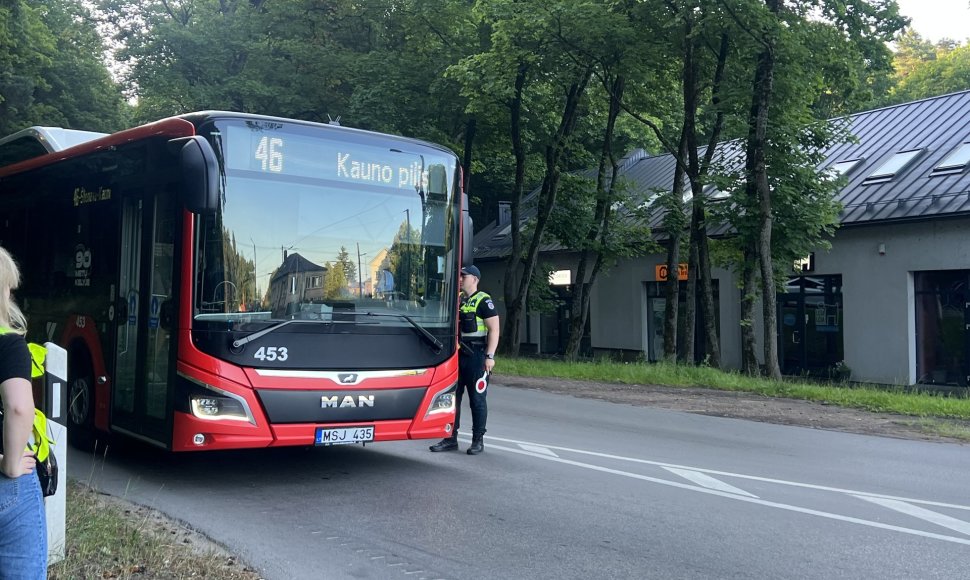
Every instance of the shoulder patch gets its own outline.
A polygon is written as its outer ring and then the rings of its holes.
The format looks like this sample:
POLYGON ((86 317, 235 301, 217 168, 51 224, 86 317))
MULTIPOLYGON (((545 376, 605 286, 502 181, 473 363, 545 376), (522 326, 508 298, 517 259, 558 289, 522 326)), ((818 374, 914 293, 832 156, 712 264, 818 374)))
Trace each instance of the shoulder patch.
POLYGON ((485 301, 486 307, 490 310, 494 310, 495 308, 493 301, 489 298, 488 297, 485 301))

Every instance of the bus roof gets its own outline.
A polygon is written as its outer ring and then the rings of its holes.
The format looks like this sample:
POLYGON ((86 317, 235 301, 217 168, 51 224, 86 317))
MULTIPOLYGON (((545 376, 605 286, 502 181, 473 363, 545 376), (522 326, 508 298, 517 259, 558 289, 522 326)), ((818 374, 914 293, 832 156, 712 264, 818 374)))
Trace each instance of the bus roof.
POLYGON ((454 152, 447 148, 438 144, 414 138, 343 126, 336 123, 327 123, 289 118, 255 114, 216 110, 207 110, 179 115, 178 118, 186 119, 198 126, 209 120, 223 118, 227 118, 297 124, 325 128, 329 130, 379 136, 398 141, 433 148, 454 156, 454 152))
POLYGON ((37 141, 49 152, 60 151, 79 144, 106 136, 106 133, 75 130, 56 127, 33 126, 0 139, 0 147, 19 139, 33 139, 37 141))
POLYGON ((0 139, 0 166, 8 165, 50 153, 60 151, 85 142, 104 137, 104 133, 71 130, 54 127, 47 127, 35 126, 20 131, 0 139))
POLYGON ((42 133, 35 127, 16 133, 0 141, 0 178, 17 173, 31 170, 112 147, 155 136, 166 136, 172 138, 195 135, 195 128, 189 121, 178 118, 170 118, 161 121, 111 134, 107 134, 59 129, 42 133), (21 156, 18 160, 15 156, 8 160, 3 160, 4 148, 14 149, 14 145, 30 147, 31 143, 36 151, 34 155, 21 156), (48 152, 39 151, 39 146, 48 152))
MULTIPOLYGON (((182 137, 194 135, 198 126, 211 119, 229 118, 302 124, 337 131, 357 133, 373 133, 368 131, 331 124, 254 114, 212 110, 184 114, 112 134, 107 134, 48 127, 32 127, 0 139, 0 178, 17 173, 31 170, 108 148, 155 136, 182 137)), ((454 152, 445 147, 418 139, 386 134, 381 134, 393 140, 433 148, 454 156, 454 152)))

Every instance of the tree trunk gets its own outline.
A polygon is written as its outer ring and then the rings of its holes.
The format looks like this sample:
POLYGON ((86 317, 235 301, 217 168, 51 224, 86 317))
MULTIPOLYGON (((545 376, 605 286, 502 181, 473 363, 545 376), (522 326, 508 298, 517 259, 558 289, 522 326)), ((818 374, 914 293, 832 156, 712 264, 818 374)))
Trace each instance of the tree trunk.
POLYGON ((741 307, 742 371, 746 374, 752 376, 760 376, 760 367, 758 362, 754 323, 755 311, 755 304, 757 296, 757 252, 755 246, 746 246, 743 251, 743 262, 741 268, 742 284, 741 307))
POLYGON ((683 322, 684 332, 683 361, 688 364, 696 364, 695 342, 697 291, 697 246, 694 232, 691 232, 691 238, 689 246, 688 271, 688 278, 686 286, 685 307, 685 314, 683 322))
POLYGON ((506 313, 502 333, 502 351, 513 356, 518 356, 520 344, 518 340, 522 305, 518 300, 518 294, 515 282, 522 271, 521 263, 522 241, 519 227, 522 201, 524 194, 525 168, 526 158, 521 129, 522 95, 529 68, 527 64, 520 64, 515 79, 513 96, 509 104, 510 112, 510 138, 515 159, 513 194, 510 206, 511 240, 511 251, 506 266, 504 277, 504 294, 506 313))
MULTIPOLYGON (((706 362, 714 368, 720 368, 720 353, 714 308, 712 275, 711 271, 705 217, 704 181, 719 135, 723 117, 719 116, 713 130, 703 165, 698 156, 698 140, 696 119, 701 88, 698 77, 699 65, 696 56, 696 38, 693 33, 693 15, 689 12, 684 15, 685 29, 683 84, 684 107, 684 126, 687 137, 687 169, 692 195, 690 229, 690 270, 688 286, 687 317, 684 328, 689 334, 688 346, 693 354, 693 338, 696 327, 693 323, 696 317, 697 301, 691 299, 691 294, 696 295, 699 286, 701 298, 701 319, 703 328, 706 362)), ((727 55, 727 37, 722 35, 721 49, 714 77, 712 100, 715 107, 719 101, 718 91, 727 55)), ((695 362, 692 355, 688 360, 695 362)))
MULTIPOLYGON (((704 156, 692 185, 695 198, 702 202, 695 207, 699 212, 697 228, 698 234, 699 279, 701 286, 701 298, 706 350, 709 365, 714 368, 721 368, 721 356, 717 326, 716 305, 713 298, 713 287, 708 236, 706 231, 705 200, 702 182, 707 180, 709 169, 719 141, 724 122, 724 113, 720 106, 720 90, 730 46, 728 34, 722 34, 711 92, 711 103, 716 112, 715 120, 704 156)), ((696 162, 692 160, 690 164, 692 168, 696 162)))
MULTIPOLYGON (((559 127, 554 138, 546 147, 546 165, 544 179, 540 190, 536 225, 518 281, 518 288, 511 302, 506 304, 506 326, 503 335, 508 349, 514 354, 518 353, 519 330, 520 326, 518 320, 521 316, 527 299, 531 279, 537 263, 542 237, 555 206, 560 176, 560 160, 569 139, 573 134, 579 115, 579 107, 593 69, 585 69, 579 78, 568 90, 559 127)), ((514 221, 512 231, 517 230, 517 225, 514 221)))
POLYGON ((596 248, 609 236, 609 219, 614 198, 614 190, 618 168, 615 162, 612 144, 616 121, 621 109, 620 105, 623 95, 625 80, 623 76, 617 76, 608 92, 610 102, 606 126, 604 133, 596 185, 596 194, 597 200, 592 225, 587 235, 588 249, 582 253, 577 271, 577 278, 570 324, 570 332, 565 354, 566 359, 571 360, 578 358, 589 314, 590 295, 604 259, 602 252, 596 248), (590 259, 594 262, 587 279, 590 259))
POLYGON ((474 141, 476 136, 477 122, 475 117, 470 117, 467 121, 465 126, 464 145, 464 149, 462 162, 463 178, 463 190, 465 194, 470 195, 470 183, 474 141))
MULTIPOLYGON (((749 122, 748 148, 746 163, 748 178, 747 188, 752 200, 757 198, 759 223, 757 246, 761 280, 764 332, 765 374, 772 379, 781 379, 777 343, 776 301, 771 244, 772 222, 771 192, 767 172, 766 156, 768 115, 773 89, 773 72, 775 64, 774 48, 775 42, 773 33, 769 32, 764 35, 764 48, 758 57, 749 122)), ((784 0, 765 0, 772 14, 777 15, 784 0)))
MULTIPOLYGON (((683 164, 676 163, 673 182, 664 220, 664 227, 668 236, 668 251, 667 255, 668 275, 665 285, 664 342, 664 360, 673 364, 677 364, 678 354, 678 325, 680 282, 677 275, 680 261, 680 245, 683 228, 683 178, 685 173, 683 164)), ((687 146, 686 126, 682 132, 677 154, 679 159, 684 159, 687 146)))
POLYGON ((706 220, 703 202, 698 209, 699 216, 697 229, 698 273, 698 280, 701 291, 701 308, 705 346, 706 364, 713 368, 721 369, 721 359, 717 321, 716 305, 713 296, 713 286, 708 239, 706 231, 706 220))

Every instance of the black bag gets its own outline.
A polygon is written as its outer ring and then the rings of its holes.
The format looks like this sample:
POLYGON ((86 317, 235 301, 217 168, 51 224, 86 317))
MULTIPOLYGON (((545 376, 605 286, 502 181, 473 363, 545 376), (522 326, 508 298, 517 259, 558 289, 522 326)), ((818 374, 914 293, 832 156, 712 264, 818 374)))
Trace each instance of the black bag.
POLYGON ((35 469, 40 482, 43 497, 48 497, 56 494, 58 483, 58 467, 54 453, 50 453, 45 461, 38 460, 35 469))

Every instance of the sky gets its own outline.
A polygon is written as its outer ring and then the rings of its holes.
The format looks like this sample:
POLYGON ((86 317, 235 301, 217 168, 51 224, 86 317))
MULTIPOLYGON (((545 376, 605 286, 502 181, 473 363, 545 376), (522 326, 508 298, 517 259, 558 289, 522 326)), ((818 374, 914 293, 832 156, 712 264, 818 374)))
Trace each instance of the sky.
POLYGON ((920 34, 924 39, 934 42, 946 37, 965 43, 970 34, 970 0, 897 0, 901 13, 912 19, 910 27, 920 34))

